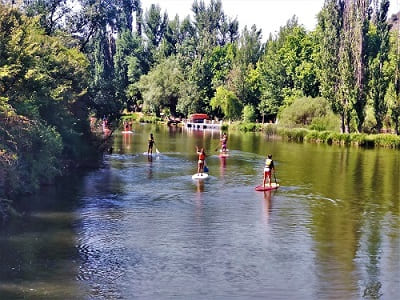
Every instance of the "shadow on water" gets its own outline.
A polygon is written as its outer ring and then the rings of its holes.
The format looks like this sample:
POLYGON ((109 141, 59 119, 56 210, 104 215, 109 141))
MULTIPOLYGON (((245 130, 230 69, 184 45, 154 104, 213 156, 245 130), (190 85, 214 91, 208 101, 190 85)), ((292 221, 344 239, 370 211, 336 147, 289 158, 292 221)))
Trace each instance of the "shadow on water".
POLYGON ((54 299, 77 298, 85 295, 89 292, 77 283, 76 278, 79 271, 79 252, 76 246, 76 234, 74 230, 74 225, 80 218, 74 211, 79 207, 78 198, 83 186, 82 180, 86 174, 77 174, 68 178, 60 178, 58 185, 44 187, 39 194, 21 199, 17 208, 24 215, 20 218, 12 219, 8 225, 0 229, 0 299, 7 299, 54 299))

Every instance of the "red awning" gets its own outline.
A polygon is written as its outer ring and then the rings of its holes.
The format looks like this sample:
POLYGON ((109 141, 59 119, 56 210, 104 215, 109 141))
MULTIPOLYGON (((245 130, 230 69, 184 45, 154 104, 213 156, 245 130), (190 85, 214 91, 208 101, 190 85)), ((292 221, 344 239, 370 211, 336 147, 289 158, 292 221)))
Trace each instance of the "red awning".
POLYGON ((206 114, 200 113, 196 113, 198 114, 194 114, 190 115, 189 119, 194 120, 201 120, 208 119, 208 115, 206 114))

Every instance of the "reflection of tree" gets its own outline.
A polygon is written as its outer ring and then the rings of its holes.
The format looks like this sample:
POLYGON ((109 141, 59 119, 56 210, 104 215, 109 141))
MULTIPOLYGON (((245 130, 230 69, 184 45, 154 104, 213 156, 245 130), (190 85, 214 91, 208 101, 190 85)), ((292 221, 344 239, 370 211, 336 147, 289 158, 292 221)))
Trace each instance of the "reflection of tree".
POLYGON ((76 225, 79 221, 79 217, 75 211, 77 203, 78 195, 82 190, 82 176, 76 174, 67 179, 59 178, 59 184, 52 186, 48 186, 35 195, 25 197, 19 204, 26 214, 20 219, 15 219, 11 223, 1 227, 0 234, 1 243, 0 250, 0 299, 24 299, 43 298, 55 299, 59 298, 70 299, 80 299, 84 298, 81 284, 76 279, 79 273, 79 257, 77 252, 76 225))
MULTIPOLYGON (((319 278, 321 282, 318 286, 324 289, 324 283, 329 282, 343 288, 345 294, 361 292, 361 296, 374 299, 378 298, 386 291, 382 291, 383 275, 387 271, 382 253, 398 247, 399 237, 398 223, 394 230, 395 234, 391 236, 384 232, 387 223, 384 219, 398 214, 399 190, 400 186, 398 176, 393 181, 393 174, 397 174, 399 166, 395 153, 383 155, 378 151, 345 148, 329 155, 325 153, 316 151, 299 163, 307 162, 308 166, 297 166, 303 170, 318 170, 318 176, 313 176, 308 179, 307 173, 303 172, 304 180, 311 180, 314 192, 322 191, 323 199, 316 199, 310 209, 312 216, 312 234, 316 244, 319 278), (382 236, 388 236, 397 246, 383 244, 382 236), (324 198, 333 202, 323 202, 324 198), (319 200, 322 205, 314 205, 319 200), (324 165, 322 169, 316 165, 324 165)), ((399 266, 398 257, 385 254, 390 266, 393 262, 399 266)), ((325 288, 322 292, 329 298, 325 288)))

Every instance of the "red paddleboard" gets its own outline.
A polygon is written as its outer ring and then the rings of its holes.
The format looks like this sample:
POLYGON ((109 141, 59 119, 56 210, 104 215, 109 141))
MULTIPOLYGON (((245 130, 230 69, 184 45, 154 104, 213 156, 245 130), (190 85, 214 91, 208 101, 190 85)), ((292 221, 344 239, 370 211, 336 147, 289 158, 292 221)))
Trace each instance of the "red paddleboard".
POLYGON ((221 148, 219 155, 221 157, 228 157, 229 155, 229 149, 226 149, 226 151, 222 151, 222 150, 221 148))
POLYGON ((261 185, 257 186, 256 186, 255 190, 258 191, 267 191, 277 189, 279 186, 279 184, 275 183, 271 183, 271 185, 270 187, 267 183, 265 186, 265 187, 261 185))

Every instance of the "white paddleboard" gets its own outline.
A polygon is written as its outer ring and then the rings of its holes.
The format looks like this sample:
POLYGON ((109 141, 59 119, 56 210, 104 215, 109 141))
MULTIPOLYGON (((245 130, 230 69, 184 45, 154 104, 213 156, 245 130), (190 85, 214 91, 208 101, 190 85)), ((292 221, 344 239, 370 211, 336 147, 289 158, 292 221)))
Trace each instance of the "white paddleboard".
POLYGON ((122 134, 133 134, 133 131, 121 131, 122 134))
POLYGON ((193 175, 192 178, 193 179, 204 179, 208 178, 209 175, 206 173, 197 173, 193 175))
POLYGON ((157 153, 153 152, 152 154, 148 154, 147 150, 146 152, 143 152, 143 155, 148 155, 148 156, 152 155, 153 156, 157 155, 158 157, 159 153, 157 153))

